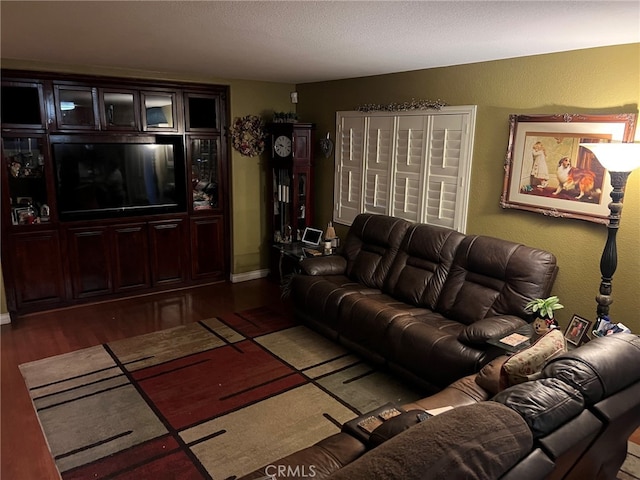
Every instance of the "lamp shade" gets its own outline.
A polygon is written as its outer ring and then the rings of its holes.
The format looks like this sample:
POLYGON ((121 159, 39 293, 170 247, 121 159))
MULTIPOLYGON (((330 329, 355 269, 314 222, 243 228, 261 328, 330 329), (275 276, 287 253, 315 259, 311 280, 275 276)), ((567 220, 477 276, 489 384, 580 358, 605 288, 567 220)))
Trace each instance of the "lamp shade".
POLYGON ((594 154, 601 165, 606 169, 613 172, 630 172, 640 166, 640 143, 580 143, 581 146, 588 149, 594 154))

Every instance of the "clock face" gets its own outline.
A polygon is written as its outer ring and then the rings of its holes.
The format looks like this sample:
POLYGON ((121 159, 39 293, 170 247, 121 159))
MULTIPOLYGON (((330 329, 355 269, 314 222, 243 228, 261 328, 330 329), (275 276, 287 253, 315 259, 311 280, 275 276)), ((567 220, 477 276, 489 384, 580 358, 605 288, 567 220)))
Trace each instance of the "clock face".
POLYGON ((291 140, 288 136, 281 135, 275 139, 274 146, 274 150, 277 155, 281 157, 286 157, 290 155, 291 151, 291 140))

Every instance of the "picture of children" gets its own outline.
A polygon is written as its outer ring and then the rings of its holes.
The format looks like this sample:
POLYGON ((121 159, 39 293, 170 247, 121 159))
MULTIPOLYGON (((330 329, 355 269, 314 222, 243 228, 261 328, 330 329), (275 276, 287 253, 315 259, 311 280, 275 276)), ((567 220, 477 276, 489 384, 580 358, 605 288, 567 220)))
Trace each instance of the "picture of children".
POLYGON ((576 346, 577 346, 581 343, 590 324, 590 322, 576 315, 574 315, 570 323, 565 332, 565 337, 566 341, 576 346))
POLYGON ((546 159, 546 152, 542 142, 538 141, 532 147, 533 164, 530 175, 530 182, 531 186, 541 189, 543 189, 548 185, 549 175, 546 159))

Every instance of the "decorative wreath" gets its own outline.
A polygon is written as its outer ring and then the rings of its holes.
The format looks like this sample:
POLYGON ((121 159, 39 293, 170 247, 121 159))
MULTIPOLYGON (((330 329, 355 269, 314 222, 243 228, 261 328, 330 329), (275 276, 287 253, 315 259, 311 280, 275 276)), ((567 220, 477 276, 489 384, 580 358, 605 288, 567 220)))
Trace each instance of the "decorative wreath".
POLYGON ((260 117, 253 115, 248 115, 243 117, 237 117, 234 121, 230 129, 233 148, 237 150, 242 156, 253 157, 259 155, 264 151, 266 134, 264 130, 264 124, 260 117))

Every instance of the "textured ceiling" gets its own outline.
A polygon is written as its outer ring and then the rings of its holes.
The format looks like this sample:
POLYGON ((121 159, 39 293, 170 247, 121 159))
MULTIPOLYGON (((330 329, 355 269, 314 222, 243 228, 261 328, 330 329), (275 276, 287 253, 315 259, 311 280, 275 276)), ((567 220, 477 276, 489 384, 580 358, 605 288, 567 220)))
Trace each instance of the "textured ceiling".
POLYGON ((220 1, 116 1, 98 2, 76 1, 3 1, 1 5, 1 58, 188 74, 219 78, 301 83, 372 75, 611 45, 640 42, 640 5, 638 1, 396 1, 303 1, 224 2, 220 1))

